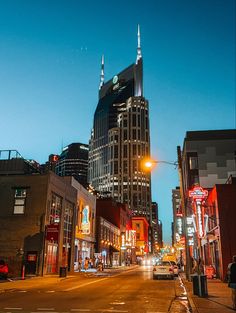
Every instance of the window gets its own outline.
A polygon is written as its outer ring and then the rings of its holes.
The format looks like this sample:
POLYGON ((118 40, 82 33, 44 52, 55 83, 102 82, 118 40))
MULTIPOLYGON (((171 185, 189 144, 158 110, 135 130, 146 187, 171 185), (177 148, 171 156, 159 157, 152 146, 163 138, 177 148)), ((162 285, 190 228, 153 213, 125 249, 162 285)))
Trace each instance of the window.
POLYGON ((124 129, 123 135, 123 139, 126 140, 127 140, 127 129, 124 129))
POLYGON ((50 210, 49 223, 50 224, 59 223, 60 221, 62 206, 62 198, 53 193, 52 194, 50 210))
POLYGON ((114 161, 114 174, 118 174, 118 162, 116 161, 114 161))
POLYGON ((124 145, 123 148, 123 157, 126 158, 127 158, 127 145, 124 145))
POLYGON ((136 127, 136 114, 133 114, 132 117, 132 126, 135 127, 136 127))
POLYGON ((197 169, 198 169, 198 160, 197 156, 190 156, 189 159, 189 166, 190 170, 197 169))
POLYGON ((14 204, 14 214, 24 214, 25 210, 26 198, 26 189, 24 188, 17 188, 15 189, 14 204))
POLYGON ((118 158, 118 145, 115 145, 114 148, 114 158, 118 158))
POLYGON ((123 171, 126 175, 127 174, 128 168, 127 164, 127 160, 124 160, 123 163, 123 171))
POLYGON ((72 231, 73 213, 73 204, 67 201, 66 201, 65 205, 64 222, 63 242, 63 245, 66 247, 71 247, 72 243, 71 241, 72 237, 72 231))

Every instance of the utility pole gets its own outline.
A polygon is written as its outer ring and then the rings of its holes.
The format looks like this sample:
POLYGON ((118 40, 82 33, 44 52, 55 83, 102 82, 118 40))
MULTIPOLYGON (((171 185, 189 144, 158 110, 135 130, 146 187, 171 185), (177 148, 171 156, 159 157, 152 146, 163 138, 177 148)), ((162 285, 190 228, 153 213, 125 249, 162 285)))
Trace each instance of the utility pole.
POLYGON ((182 155, 180 146, 177 146, 178 166, 179 175, 180 185, 181 203, 183 215, 183 231, 185 238, 185 259, 186 263, 185 267, 186 279, 189 280, 190 280, 190 255, 188 242, 187 227, 187 211, 186 198, 184 188, 183 172, 182 161, 182 155))

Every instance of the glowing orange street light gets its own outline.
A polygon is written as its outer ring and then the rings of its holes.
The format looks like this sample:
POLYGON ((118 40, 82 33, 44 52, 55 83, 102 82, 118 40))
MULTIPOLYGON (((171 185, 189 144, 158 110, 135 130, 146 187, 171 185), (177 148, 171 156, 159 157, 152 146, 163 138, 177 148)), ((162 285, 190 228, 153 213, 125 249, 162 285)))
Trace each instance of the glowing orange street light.
POLYGON ((143 163, 143 168, 147 170, 151 170, 154 166, 155 164, 160 163, 168 164, 173 165, 177 167, 178 163, 176 160, 176 162, 160 161, 155 160, 151 159, 147 159, 149 160, 144 160, 143 163))

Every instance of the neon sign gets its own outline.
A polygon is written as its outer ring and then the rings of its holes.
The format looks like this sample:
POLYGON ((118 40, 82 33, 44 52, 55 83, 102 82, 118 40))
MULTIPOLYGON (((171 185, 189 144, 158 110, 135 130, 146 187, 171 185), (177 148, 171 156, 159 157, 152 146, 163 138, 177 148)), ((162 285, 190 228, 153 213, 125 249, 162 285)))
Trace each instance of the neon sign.
POLYGON ((199 186, 195 186, 193 189, 188 192, 189 197, 193 199, 194 200, 204 200, 208 195, 208 191, 203 189, 203 188, 199 186))
POLYGON ((199 186, 197 186, 190 190, 188 194, 191 199, 192 197, 193 203, 194 212, 196 216, 196 228, 198 235, 199 238, 203 238, 204 236, 205 231, 204 230, 204 210, 202 204, 205 199, 208 195, 208 191, 199 186))
POLYGON ((89 212, 89 206, 85 206, 82 211, 82 213, 81 228, 82 234, 88 234, 90 233, 90 229, 89 212))

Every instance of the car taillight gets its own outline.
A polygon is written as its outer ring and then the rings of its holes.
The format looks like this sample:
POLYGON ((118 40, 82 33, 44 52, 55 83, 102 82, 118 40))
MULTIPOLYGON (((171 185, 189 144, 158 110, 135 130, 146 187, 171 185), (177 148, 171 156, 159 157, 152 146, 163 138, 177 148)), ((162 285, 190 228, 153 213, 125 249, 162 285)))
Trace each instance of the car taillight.
POLYGON ((171 272, 174 270, 170 267, 169 270, 171 272))

